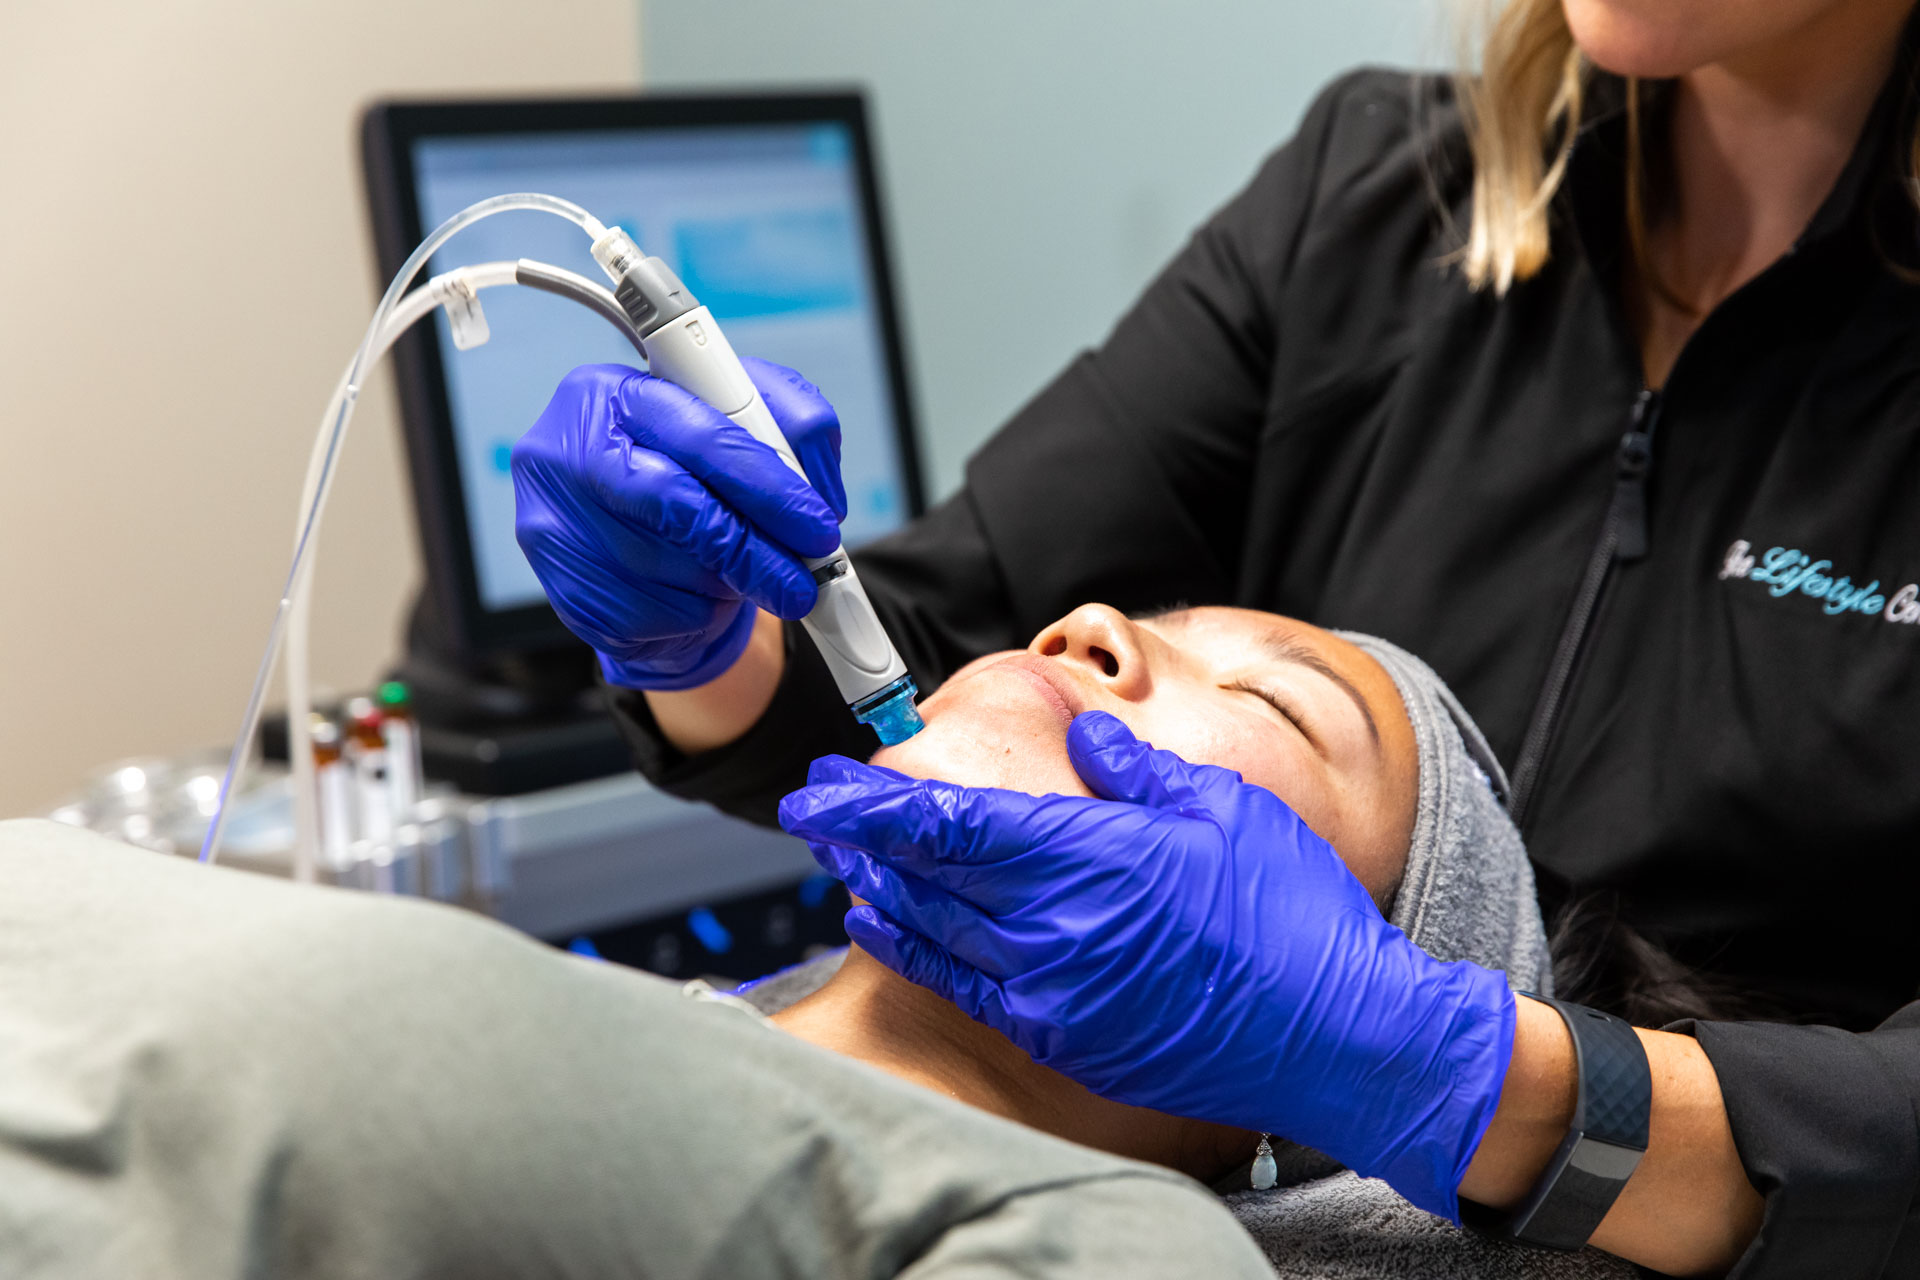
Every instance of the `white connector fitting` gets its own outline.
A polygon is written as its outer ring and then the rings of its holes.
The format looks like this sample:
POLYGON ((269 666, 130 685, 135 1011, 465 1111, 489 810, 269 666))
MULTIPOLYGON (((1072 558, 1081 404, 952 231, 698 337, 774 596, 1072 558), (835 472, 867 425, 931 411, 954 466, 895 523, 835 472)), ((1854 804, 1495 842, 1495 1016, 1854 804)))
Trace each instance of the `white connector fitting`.
POLYGON ((643 255, 634 241, 624 230, 617 226, 607 229, 593 240, 590 252, 612 281, 618 284, 630 267, 642 259, 643 255))

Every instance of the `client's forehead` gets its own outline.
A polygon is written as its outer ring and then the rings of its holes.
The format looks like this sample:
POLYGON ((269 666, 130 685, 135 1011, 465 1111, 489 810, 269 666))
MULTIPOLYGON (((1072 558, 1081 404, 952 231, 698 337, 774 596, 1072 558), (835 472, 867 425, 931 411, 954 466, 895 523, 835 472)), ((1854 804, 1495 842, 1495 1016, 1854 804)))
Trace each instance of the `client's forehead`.
POLYGON ((1150 626, 1194 656, 1224 663, 1241 664, 1249 661, 1304 662, 1328 666, 1349 679, 1362 675, 1377 688, 1376 676, 1385 680, 1385 693, 1396 704, 1399 698, 1384 670, 1362 650, 1337 635, 1297 619, 1259 610, 1226 606, 1185 606, 1137 617, 1135 621, 1150 626))

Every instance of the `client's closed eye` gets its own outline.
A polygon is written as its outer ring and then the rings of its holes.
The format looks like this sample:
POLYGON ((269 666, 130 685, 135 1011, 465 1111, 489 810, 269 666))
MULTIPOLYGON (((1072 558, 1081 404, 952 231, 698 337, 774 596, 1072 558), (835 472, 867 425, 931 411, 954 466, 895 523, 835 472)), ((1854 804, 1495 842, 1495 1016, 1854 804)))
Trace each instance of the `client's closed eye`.
POLYGON ((1311 741, 1315 740, 1304 719, 1279 692, 1241 678, 1224 687, 1231 691, 1250 694, 1264 702, 1279 714, 1311 741))

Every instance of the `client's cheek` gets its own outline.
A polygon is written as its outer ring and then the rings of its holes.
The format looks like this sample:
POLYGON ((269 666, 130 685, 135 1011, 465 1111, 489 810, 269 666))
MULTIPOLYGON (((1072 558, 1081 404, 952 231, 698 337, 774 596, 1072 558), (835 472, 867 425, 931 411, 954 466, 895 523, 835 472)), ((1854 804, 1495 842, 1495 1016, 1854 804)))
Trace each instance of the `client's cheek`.
POLYGON ((1135 735, 1192 763, 1211 765, 1239 772, 1246 781, 1290 798, 1311 782, 1310 761, 1302 758, 1297 736, 1250 717, 1237 705, 1217 702, 1196 713, 1183 709, 1172 717, 1152 713, 1127 717, 1135 735))
POLYGON ((1272 792, 1286 803, 1317 834, 1342 854, 1359 877, 1373 889, 1370 879, 1390 879, 1393 872, 1378 868, 1373 826, 1342 792, 1342 784, 1319 753, 1294 731, 1262 721, 1250 722, 1236 707, 1225 707, 1207 719, 1211 723, 1170 726, 1166 740, 1149 739, 1194 763, 1210 764, 1238 772, 1246 782, 1272 792), (1366 855, 1357 861, 1346 854, 1355 849, 1366 855))

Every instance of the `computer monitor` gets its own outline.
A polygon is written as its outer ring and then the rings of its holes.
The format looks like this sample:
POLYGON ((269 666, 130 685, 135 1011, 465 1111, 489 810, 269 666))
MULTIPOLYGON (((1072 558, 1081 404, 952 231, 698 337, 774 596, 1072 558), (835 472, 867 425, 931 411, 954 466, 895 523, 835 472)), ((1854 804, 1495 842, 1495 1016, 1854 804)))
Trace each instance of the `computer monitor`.
MULTIPOLYGON (((364 159, 383 284, 430 229, 478 199, 508 191, 544 192, 573 200, 668 263, 723 324, 735 350, 795 367, 823 389, 839 411, 849 506, 843 540, 856 547, 919 514, 922 492, 897 316, 863 102, 856 92, 802 95, 380 103, 363 120, 364 159)), ((514 538, 514 498, 509 468, 512 445, 540 414, 565 372, 585 362, 637 363, 634 350, 604 319, 568 301, 528 289, 506 288, 481 294, 492 340, 469 351, 455 351, 444 313, 395 350, 412 481, 430 590, 453 645, 471 658, 554 647, 566 636, 514 538)), ((429 263, 431 273, 483 261, 534 258, 604 281, 581 230, 548 214, 515 211, 485 220, 463 232, 429 263)))

